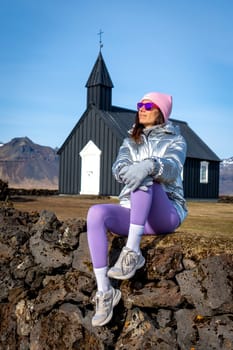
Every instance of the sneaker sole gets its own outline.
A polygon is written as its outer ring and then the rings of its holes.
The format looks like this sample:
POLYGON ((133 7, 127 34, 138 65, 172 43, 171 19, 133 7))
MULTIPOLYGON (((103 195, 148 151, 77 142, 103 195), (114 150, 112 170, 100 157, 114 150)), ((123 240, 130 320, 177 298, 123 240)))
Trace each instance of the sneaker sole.
POLYGON ((117 289, 115 289, 115 294, 113 299, 112 308, 112 309, 108 317, 102 322, 97 324, 93 324, 92 322, 92 325, 93 327, 102 326, 108 323, 111 319, 113 315, 113 309, 119 302, 121 298, 121 291, 117 289))
POLYGON ((129 278, 133 277, 137 270, 138 270, 144 266, 145 262, 145 259, 144 256, 142 261, 136 268, 126 275, 115 275, 114 272, 111 274, 111 270, 109 270, 107 274, 108 276, 108 277, 121 280, 131 279, 129 278))

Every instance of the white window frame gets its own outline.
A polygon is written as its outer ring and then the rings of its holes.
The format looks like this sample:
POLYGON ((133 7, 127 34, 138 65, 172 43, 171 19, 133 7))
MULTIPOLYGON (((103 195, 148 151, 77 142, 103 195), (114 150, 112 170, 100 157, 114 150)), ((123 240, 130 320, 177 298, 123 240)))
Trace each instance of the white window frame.
POLYGON ((207 161, 201 161, 200 164, 200 183, 206 183, 206 185, 209 181, 209 162, 207 161))

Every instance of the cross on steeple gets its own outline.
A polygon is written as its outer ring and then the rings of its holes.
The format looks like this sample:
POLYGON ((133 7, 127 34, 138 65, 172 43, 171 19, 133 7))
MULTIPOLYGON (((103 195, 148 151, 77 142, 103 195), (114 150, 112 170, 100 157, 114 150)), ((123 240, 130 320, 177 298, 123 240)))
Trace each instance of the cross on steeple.
POLYGON ((101 52, 101 48, 103 47, 102 39, 102 35, 104 32, 100 29, 99 33, 96 35, 99 35, 99 40, 100 50, 101 52))

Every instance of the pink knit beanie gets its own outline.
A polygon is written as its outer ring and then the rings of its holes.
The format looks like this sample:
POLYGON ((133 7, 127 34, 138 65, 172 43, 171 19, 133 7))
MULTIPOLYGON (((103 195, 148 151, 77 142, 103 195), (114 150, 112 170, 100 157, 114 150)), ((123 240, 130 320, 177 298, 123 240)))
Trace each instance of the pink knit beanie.
POLYGON ((144 100, 149 100, 156 104, 159 108, 163 114, 165 121, 167 121, 171 113, 172 107, 172 96, 170 96, 170 95, 158 92, 151 92, 146 94, 142 97, 141 101, 144 100))

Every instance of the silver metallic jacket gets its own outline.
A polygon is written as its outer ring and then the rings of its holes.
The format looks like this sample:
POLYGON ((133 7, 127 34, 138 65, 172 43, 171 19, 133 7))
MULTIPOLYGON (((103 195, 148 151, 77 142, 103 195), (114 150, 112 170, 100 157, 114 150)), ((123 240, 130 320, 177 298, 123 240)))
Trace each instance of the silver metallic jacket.
MULTIPOLYGON (((182 174, 183 166, 185 161, 187 148, 186 143, 180 132, 179 127, 173 125, 170 121, 161 125, 157 125, 151 128, 143 130, 142 141, 138 144, 130 137, 125 138, 119 150, 117 158, 112 167, 112 171, 114 176, 118 182, 123 183, 118 173, 124 166, 139 162, 145 159, 152 159, 154 162, 154 169, 153 174, 150 174, 154 181, 160 183, 163 187, 169 198, 172 202, 178 213, 180 218, 180 224, 184 220, 187 215, 187 208, 183 193, 182 174)), ((130 191, 126 184, 119 195, 120 205, 130 208, 130 191)))

